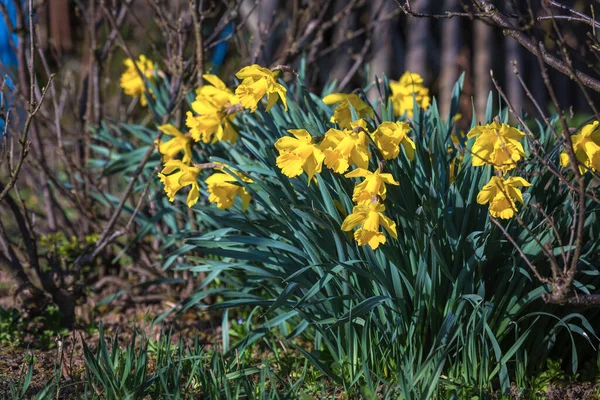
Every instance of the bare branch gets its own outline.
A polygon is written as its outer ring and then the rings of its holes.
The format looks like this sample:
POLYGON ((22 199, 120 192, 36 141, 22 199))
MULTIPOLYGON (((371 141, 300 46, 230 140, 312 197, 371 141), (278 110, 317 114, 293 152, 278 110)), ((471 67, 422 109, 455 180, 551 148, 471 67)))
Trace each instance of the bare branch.
POLYGON ((488 0, 474 0, 481 8, 490 19, 501 27, 505 35, 513 38, 518 41, 521 45, 534 54, 540 53, 544 62, 564 74, 571 77, 573 72, 583 84, 597 92, 600 92, 600 81, 578 70, 572 71, 566 63, 548 52, 541 42, 536 45, 532 39, 514 27, 506 17, 488 0))

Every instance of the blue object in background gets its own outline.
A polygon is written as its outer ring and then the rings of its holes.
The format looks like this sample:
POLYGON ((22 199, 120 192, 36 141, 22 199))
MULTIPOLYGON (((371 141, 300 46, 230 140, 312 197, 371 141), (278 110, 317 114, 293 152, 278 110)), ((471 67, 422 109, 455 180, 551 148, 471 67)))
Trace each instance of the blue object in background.
MULTIPOLYGON (((17 46, 18 36, 14 33, 10 33, 10 27, 6 27, 6 22, 3 14, 0 19, 0 64, 5 68, 12 67, 17 65, 17 58, 12 46, 17 46)), ((0 3, 5 7, 8 12, 8 16, 10 21, 13 26, 16 24, 16 11, 13 0, 0 0, 0 3)))
POLYGON ((217 73, 219 68, 223 65, 227 51, 228 47, 228 40, 225 40, 228 36, 232 34, 234 30, 234 26, 231 22, 222 31, 219 36, 219 40, 224 40, 216 45, 215 48, 212 59, 212 65, 213 73, 217 73))
MULTIPOLYGON (((9 89, 12 88, 11 81, 8 74, 17 67, 18 61, 14 49, 17 45, 18 41, 18 37, 16 34, 11 32, 11 27, 6 25, 6 20, 0 11, 0 75, 7 81, 6 83, 9 89)), ((0 4, 2 4, 8 13, 8 18, 13 26, 16 24, 16 10, 13 0, 0 0, 0 4)), ((4 133, 5 124, 4 114, 8 105, 7 102, 8 99, 0 92, 0 100, 3 96, 5 110, 0 110, 0 138, 1 140, 4 133)))

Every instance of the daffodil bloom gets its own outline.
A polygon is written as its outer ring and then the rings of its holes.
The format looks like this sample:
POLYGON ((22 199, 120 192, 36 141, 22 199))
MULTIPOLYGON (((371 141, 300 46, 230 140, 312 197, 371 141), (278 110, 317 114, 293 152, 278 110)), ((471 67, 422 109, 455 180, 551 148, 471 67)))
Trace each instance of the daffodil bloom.
POLYGON ((347 178, 351 178, 364 177, 365 179, 360 183, 355 186, 352 200, 358 203, 364 201, 371 201, 375 196, 379 196, 382 200, 385 200, 387 191, 386 184, 395 185, 399 185, 399 184, 390 173, 383 173, 378 169, 374 172, 362 168, 358 168, 344 175, 347 178))
POLYGON ((373 117, 373 109, 355 94, 334 93, 323 98, 323 102, 328 105, 339 104, 334 108, 334 113, 330 120, 333 123, 338 123, 342 129, 347 129, 351 128, 351 124, 353 121, 350 105, 354 108, 359 119, 365 118, 368 116, 373 117))
POLYGON ((308 185, 313 180, 316 173, 320 173, 322 169, 322 164, 325 156, 317 144, 314 143, 311 134, 303 129, 287 130, 295 137, 282 137, 276 141, 275 146, 280 153, 276 160, 277 166, 281 169, 283 174, 291 178, 298 176, 304 171, 308 177, 308 185))
POLYGON ((242 68, 235 76, 243 81, 237 88, 235 93, 239 98, 244 108, 249 109, 252 113, 257 109, 259 101, 266 95, 268 95, 268 100, 266 109, 267 113, 280 98, 287 112, 287 100, 286 95, 287 91, 285 87, 277 82, 277 78, 278 72, 273 72, 254 63, 253 65, 242 68))
POLYGON ((514 168, 520 159, 525 156, 524 150, 522 145, 519 141, 524 135, 524 133, 506 124, 495 121, 487 125, 474 127, 467 135, 468 138, 477 137, 477 138, 471 149, 473 166, 492 165, 501 172, 505 172, 514 168))
POLYGON ((209 85, 204 85, 196 89, 196 95, 217 104, 229 104, 233 105, 239 103, 239 100, 232 90, 217 76, 212 74, 203 74, 203 80, 211 84, 209 85))
MULTIPOLYGON (((239 184, 237 178, 224 171, 218 171, 209 176, 205 181, 209 194, 208 200, 212 203, 216 203, 218 208, 223 209, 228 209, 233 206, 236 195, 240 197, 242 201, 242 208, 245 212, 250 202, 251 196, 245 188, 239 184)), ((239 173, 232 171, 241 181, 248 183, 254 183, 251 179, 246 177, 239 173)))
POLYGON ((192 207, 199 199, 199 185, 197 181, 200 169, 196 167, 187 165, 187 164, 179 160, 170 160, 165 163, 163 169, 158 175, 159 179, 165 186, 165 192, 166 192, 170 202, 173 202, 176 193, 185 186, 191 186, 190 190, 187 197, 187 203, 188 207, 192 207), (176 170, 180 171, 173 173, 176 170))
POLYGON ((489 209, 490 213, 493 217, 505 219, 512 218, 517 211, 516 202, 524 203, 521 190, 517 187, 527 187, 532 185, 520 177, 511 177, 505 180, 503 177, 493 176, 487 184, 482 188, 477 197, 477 202, 483 205, 489 203, 489 209))
POLYGON ((404 148, 408 159, 412 161, 414 157, 415 143, 407 136, 411 129, 410 125, 405 122, 400 121, 396 122, 392 122, 386 121, 381 124, 371 135, 374 142, 386 160, 394 159, 400 154, 400 145, 404 148))
POLYGON ((355 165, 360 168, 367 168, 370 157, 370 153, 368 146, 367 134, 364 128, 367 124, 362 120, 353 123, 354 129, 337 130, 332 128, 327 131, 323 140, 319 146, 325 155, 325 165, 329 168, 338 173, 344 173, 351 165, 355 165))
POLYGON ((149 80, 153 81, 155 67, 153 62, 145 57, 144 55, 140 55, 138 61, 134 63, 132 59, 127 59, 123 62, 127 68, 120 78, 120 85, 126 95, 134 97, 140 96, 140 103, 143 107, 147 105, 147 100, 145 92, 145 85, 143 80, 135 66, 136 64, 139 69, 149 80))
MULTIPOLYGON (((585 173, 589 167, 592 171, 600 171, 600 135, 599 122, 596 121, 583 127, 580 133, 572 136, 571 139, 576 159, 582 164, 578 166, 581 174, 585 173)), ((560 162, 563 167, 567 167, 570 163, 568 155, 563 151, 560 156, 560 162)))
POLYGON ((177 128, 170 124, 158 126, 158 129, 167 135, 172 136, 171 140, 164 142, 156 139, 155 144, 164 161, 166 162, 171 160, 175 157, 183 150, 184 154, 182 160, 185 163, 189 163, 192 159, 192 140, 190 136, 182 133, 177 128))
POLYGON ((395 116, 398 117, 403 115, 406 113, 409 118, 413 118, 414 100, 422 108, 425 110, 430 106, 430 100, 429 91, 423 84, 423 79, 418 73, 411 73, 407 71, 401 77, 399 81, 390 81, 390 88, 392 93, 391 97, 395 116))
POLYGON ((239 103, 237 96, 226 86, 224 82, 215 75, 205 74, 203 79, 213 85, 204 85, 196 90, 197 97, 191 106, 196 115, 188 111, 187 113, 186 124, 189 128, 193 139, 197 141, 201 141, 205 143, 214 143, 218 141, 227 141, 234 144, 237 140, 238 134, 232 124, 237 112, 236 107, 239 103))
POLYGON ((373 202, 369 200, 360 203, 354 207, 352 213, 346 217, 342 224, 341 229, 344 231, 350 231, 359 225, 361 227, 354 232, 354 237, 359 246, 369 245, 374 251, 381 244, 386 243, 386 237, 380 229, 382 225, 391 237, 397 238, 396 224, 389 218, 382 214, 385 210, 385 206, 377 202, 373 202))

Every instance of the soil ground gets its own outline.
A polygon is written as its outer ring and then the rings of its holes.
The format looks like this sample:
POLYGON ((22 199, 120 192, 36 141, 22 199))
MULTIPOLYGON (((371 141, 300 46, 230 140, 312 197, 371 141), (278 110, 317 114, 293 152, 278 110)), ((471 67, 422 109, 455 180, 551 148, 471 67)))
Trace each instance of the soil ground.
MULTIPOLYGON (((56 346, 49 349, 35 347, 34 338, 26 337, 19 346, 0 345, 0 399, 9 395, 8 387, 4 382, 8 380, 15 382, 22 373, 30 357, 34 357, 35 365, 31 388, 31 394, 42 388, 55 371, 55 364, 62 349, 64 364, 62 374, 66 382, 80 376, 84 368, 83 340, 92 349, 96 348, 99 337, 98 333, 89 329, 101 322, 107 338, 111 337, 118 331, 120 344, 127 343, 135 331, 143 331, 146 336, 157 340, 163 326, 172 330, 172 341, 177 344, 180 339, 191 345, 197 334, 201 343, 208 348, 212 346, 219 340, 220 328, 220 321, 206 312, 190 311, 183 314, 173 314, 166 318, 163 324, 151 325, 151 319, 174 307, 175 304, 167 300, 160 300, 159 293, 145 295, 147 301, 125 294, 106 305, 95 307, 101 300, 111 293, 106 290, 91 295, 86 304, 77 310, 79 320, 78 324, 64 340, 56 342, 56 346)), ((550 384, 546 393, 537 393, 539 400, 544 398, 551 400, 599 399, 600 383, 578 382, 562 384, 550 384)), ((0 282, 4 283, 0 288, 0 308, 10 308, 13 304, 12 297, 8 294, 6 277, 0 276, 0 282)), ((511 399, 520 399, 513 392, 511 399)), ((68 392, 63 392, 65 396, 69 399, 68 392)), ((535 398, 527 396, 522 398, 535 398)))
MULTIPOLYGON (((91 349, 95 349, 100 338, 96 328, 101 322, 108 341, 118 331, 120 345, 128 343, 135 331, 155 340, 159 338, 163 328, 172 330, 172 343, 178 343, 181 337, 185 343, 192 344, 197 335, 201 344, 208 348, 215 344, 221 329, 221 322, 206 312, 191 311, 181 314, 174 313, 166 318, 163 323, 152 325, 151 320, 176 305, 168 300, 158 300, 162 297, 157 293, 146 295, 147 301, 125 294, 106 305, 95 306, 104 298, 110 294, 111 289, 107 288, 101 292, 90 295, 86 304, 77 309, 78 321, 71 333, 61 341, 57 335, 53 348, 41 348, 36 343, 36 338, 29 335, 25 336, 18 345, 0 345, 0 400, 8 395, 8 387, 5 382, 10 381, 14 382, 22 375, 29 359, 34 356, 35 364, 31 387, 33 393, 42 388, 55 372, 55 363, 59 358, 61 349, 64 362, 63 377, 68 381, 84 370, 84 355, 82 341, 91 349)), ((7 288, 11 288, 5 276, 0 276, 0 282, 4 283, 0 289, 0 307, 7 309, 12 307, 14 302, 7 288)))

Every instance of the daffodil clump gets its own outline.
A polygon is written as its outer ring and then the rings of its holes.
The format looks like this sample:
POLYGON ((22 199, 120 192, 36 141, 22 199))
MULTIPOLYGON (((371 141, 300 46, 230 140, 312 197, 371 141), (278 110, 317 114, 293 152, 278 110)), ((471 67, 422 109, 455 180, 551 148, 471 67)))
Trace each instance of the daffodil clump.
MULTIPOLYGON (((278 153, 275 163, 285 177, 296 179, 305 174, 307 185, 318 182, 324 167, 333 173, 355 181, 351 199, 355 204, 350 214, 345 217, 340 229, 351 233, 359 246, 369 246, 374 250, 386 242, 388 236, 397 238, 396 223, 385 214, 387 201, 391 201, 388 190, 399 183, 390 172, 386 171, 386 164, 402 155, 411 161, 415 158, 416 144, 411 138, 411 125, 403 121, 386 121, 376 124, 373 108, 358 94, 335 93, 324 97, 323 103, 335 106, 329 122, 335 124, 324 132, 310 132, 306 128, 291 129, 272 144, 278 153)), ((239 197, 242 211, 246 211, 251 201, 251 193, 247 188, 255 182, 250 176, 232 166, 207 162, 200 164, 195 163, 194 144, 237 143, 238 137, 235 120, 240 113, 255 112, 264 100, 267 113, 278 101, 287 110, 287 90, 278 80, 280 71, 253 65, 240 69, 236 76, 242 82, 232 90, 216 75, 204 74, 205 85, 197 89, 185 122, 189 132, 182 132, 169 123, 158 127, 170 140, 156 140, 156 146, 163 158, 164 166, 159 175, 170 201, 174 201, 175 196, 182 188, 189 188, 186 203, 191 208, 200 198, 201 185, 206 188, 207 200, 222 209, 230 209, 239 197), (204 176, 207 168, 213 171, 204 176)), ((476 167, 491 166, 496 173, 477 195, 477 203, 488 205, 490 214, 496 218, 511 219, 518 211, 517 204, 525 202, 520 188, 530 186, 526 180, 518 176, 506 177, 526 155, 520 141, 525 134, 514 127, 496 121, 486 125, 474 127, 466 137, 475 139, 471 151, 472 165, 476 167)), ((411 118, 415 100, 421 108, 428 108, 430 101, 428 89, 424 87, 422 77, 407 71, 398 82, 391 82, 391 99, 396 117, 405 115, 411 118)), ((600 168, 600 131, 596 122, 584 127, 580 134, 572 136, 573 146, 582 171, 600 168)), ((143 82, 138 74, 139 82, 138 95, 144 95, 143 82)), ((562 153, 560 162, 566 166, 569 157, 562 153)), ((154 64, 144 65, 144 71, 155 70, 154 64)))
MULTIPOLYGON (((386 208, 382 203, 387 197, 387 185, 400 185, 391 174, 382 171, 384 161, 394 159, 399 156, 402 147, 409 161, 414 158, 415 144, 408 135, 411 129, 406 122, 382 122, 374 132, 369 132, 368 122, 364 119, 349 122, 346 129, 330 128, 324 135, 314 136, 304 129, 288 130, 294 137, 284 136, 274 144, 279 153, 277 164, 283 174, 290 178, 294 178, 306 172, 309 186, 312 181, 317 181, 316 174, 321 173, 323 164, 334 173, 342 174, 349 179, 362 178, 362 182, 356 183, 351 199, 356 203, 351 214, 347 216, 340 228, 344 231, 351 231, 355 228, 359 227, 354 233, 354 238, 360 246, 368 245, 374 250, 386 241, 385 230, 392 238, 397 238, 396 225, 391 219, 383 214, 386 208), (373 145, 382 158, 373 171, 369 170, 373 153, 369 147, 373 145), (356 167, 348 172, 351 167, 356 167)), ((341 125, 341 119, 333 117, 331 121, 341 125)))
MULTIPOLYGON (((215 204, 222 209, 230 209, 238 196, 241 200, 242 210, 246 212, 251 200, 251 195, 241 182, 248 184, 254 183, 251 178, 229 166, 219 163, 195 164, 193 146, 195 142, 214 144, 218 142, 236 143, 238 136, 234 123, 237 114, 246 108, 251 112, 256 111, 262 98, 267 96, 267 104, 265 110, 269 111, 276 102, 280 100, 287 111, 286 87, 277 82, 278 71, 271 71, 257 65, 251 65, 240 70, 236 75, 242 81, 235 91, 231 89, 217 76, 210 74, 203 75, 204 80, 209 84, 196 89, 196 98, 191 104, 191 111, 187 112, 186 125, 190 131, 184 133, 171 124, 162 125, 157 128, 164 134, 172 138, 168 140, 156 139, 155 145, 165 165, 158 175, 170 202, 174 201, 176 193, 184 187, 189 187, 186 204, 191 207, 197 203, 200 197, 200 176, 205 169, 215 169, 213 173, 204 180, 208 194, 208 201, 215 204)), ((280 144, 282 156, 277 165, 287 166, 286 173, 300 175, 304 170, 312 177, 320 171, 324 156, 320 150, 311 150, 310 143, 303 147, 294 145, 293 140, 304 142, 308 139, 301 131, 293 131, 297 139, 293 139, 291 144, 282 140, 280 144), (306 151, 311 151, 312 158, 307 155, 306 151), (299 165, 297 160, 303 160, 299 165)), ((121 85, 128 95, 141 96, 141 105, 146 105, 144 80, 138 74, 132 61, 126 60, 127 69, 121 77, 121 85)), ((151 80, 155 72, 154 64, 141 55, 137 65, 151 80)))
POLYGON ((133 97, 140 97, 140 103, 143 107, 147 105, 146 90, 144 79, 140 74, 142 74, 150 81, 154 82, 155 64, 144 55, 140 55, 138 60, 134 62, 132 59, 127 59, 123 62, 127 69, 122 75, 120 79, 120 85, 126 95, 133 97))
MULTIPOLYGON (((190 187, 186 203, 190 208, 200 199, 199 177, 204 169, 213 168, 217 170, 204 180, 208 194, 208 201, 223 209, 232 208, 236 196, 240 198, 244 212, 250 204, 251 195, 243 184, 253 184, 253 180, 241 172, 233 172, 231 167, 213 163, 195 164, 193 147, 195 142, 214 144, 218 142, 236 143, 238 134, 235 124, 236 116, 245 110, 255 112, 263 99, 266 99, 265 111, 269 111, 279 100, 287 112, 287 90, 278 80, 280 69, 270 70, 255 64, 241 69, 235 76, 242 81, 233 91, 220 78, 211 74, 202 75, 207 84, 196 90, 196 97, 186 115, 185 123, 190 132, 182 132, 170 123, 157 128, 171 140, 156 140, 155 144, 165 164, 159 175, 170 201, 174 201, 175 194, 184 187, 190 187)), ((386 185, 399 185, 391 174, 382 172, 382 164, 370 171, 369 166, 372 159, 371 144, 384 161, 398 157, 402 147, 409 160, 414 158, 415 143, 409 138, 410 126, 404 122, 382 122, 373 132, 369 131, 367 119, 373 120, 375 110, 357 94, 334 93, 325 97, 323 103, 336 106, 329 121, 338 125, 319 136, 313 136, 305 129, 292 129, 288 131, 292 136, 285 136, 273 143, 279 154, 275 163, 288 178, 295 178, 306 172, 309 184, 315 182, 324 165, 335 173, 344 174, 350 179, 363 178, 362 182, 356 184, 353 196, 357 213, 362 207, 373 208, 380 214, 385 208, 380 202, 386 199, 386 185)), ((141 104, 146 104, 144 81, 136 69, 135 65, 150 79, 154 77, 156 66, 142 55, 136 65, 131 60, 126 61, 127 69, 121 78, 122 86, 127 94, 142 96, 141 104)), ((355 233, 359 245, 369 244, 374 249, 386 240, 378 225, 367 223, 355 233)), ((421 105, 427 108, 429 100, 426 89, 419 87, 418 75, 405 75, 401 81, 405 88, 400 91, 406 94, 410 85, 411 97, 417 96, 421 105), (406 77, 414 77, 408 87, 406 77)), ((395 235, 395 224, 386 222, 382 225, 391 235, 395 235)), ((398 101, 398 91, 394 85, 394 101, 398 101)), ((345 224, 345 227, 357 225, 345 224)))
POLYGON ((369 245, 373 249, 386 242, 385 231, 393 238, 397 237, 396 224, 382 213, 387 209, 382 203, 387 197, 387 185, 399 185, 392 175, 383 171, 384 163, 398 157, 403 150, 409 160, 414 158, 415 144, 409 136, 411 128, 407 122, 382 122, 371 132, 369 125, 373 120, 374 111, 365 101, 355 94, 334 93, 325 97, 322 102, 329 105, 335 105, 330 121, 340 128, 331 128, 325 132, 314 136, 303 128, 287 131, 295 137, 284 136, 274 144, 279 153, 277 164, 283 174, 290 178, 296 178, 304 172, 307 176, 309 186, 312 181, 317 181, 316 175, 322 172, 323 165, 334 173, 341 174, 350 179, 363 179, 356 184, 351 198, 356 204, 351 214, 347 216, 341 227, 343 231, 351 231, 359 226, 353 235, 359 246, 369 245), (379 161, 375 160, 372 154, 377 154, 379 161), (371 171, 370 165, 376 165, 371 171))
POLYGON ((495 121, 483 126, 476 126, 468 133, 467 137, 476 139, 471 149, 472 161, 472 166, 492 166, 498 176, 493 176, 480 192, 477 197, 477 202, 482 205, 489 204, 489 212, 494 218, 508 219, 512 218, 518 210, 516 202, 523 203, 522 192, 516 187, 526 187, 531 185, 522 177, 514 177, 504 178, 505 174, 516 167, 518 162, 525 156, 524 150, 520 140, 525 134, 519 130, 506 124, 495 121))
POLYGON ((371 171, 358 165, 356 169, 345 174, 345 178, 363 178, 362 182, 356 183, 353 191, 352 200, 357 204, 343 222, 341 229, 345 231, 350 231, 359 225, 361 227, 354 232, 354 238, 360 246, 368 245, 374 250, 387 241, 381 227, 393 238, 397 238, 396 223, 382 213, 387 209, 382 203, 387 197, 387 185, 399 186, 399 182, 395 180, 392 174, 383 172, 385 161, 393 160, 399 156, 403 147, 407 158, 412 161, 414 157, 415 143, 409 138, 410 126, 404 122, 382 122, 373 133, 369 133, 370 139, 383 159, 378 162, 375 171, 371 171))
MULTIPOLYGON (((572 227, 585 227, 580 259, 592 266, 593 256, 585 239, 593 236, 596 187, 593 180, 600 168, 600 122, 587 123, 571 135, 568 156, 553 139, 555 127, 539 123, 539 137, 525 125, 508 125, 508 110, 500 109, 496 120, 461 131, 452 119, 460 99, 462 77, 454 88, 448 116, 441 117, 419 75, 408 73, 392 85, 390 97, 371 102, 363 91, 317 96, 299 82, 288 91, 281 77, 288 69, 274 70, 251 64, 229 78, 203 74, 205 84, 186 93, 187 105, 178 103, 168 124, 158 124, 155 139, 147 129, 136 128, 139 141, 148 145, 153 138, 161 159, 153 183, 166 193, 150 217, 164 218, 165 233, 174 233, 186 244, 168 247, 176 255, 191 251, 202 256, 184 260, 168 259, 192 271, 207 271, 228 276, 224 294, 230 304, 270 304, 286 330, 308 324, 356 326, 362 337, 373 337, 388 345, 395 334, 402 343, 410 340, 414 326, 426 332, 429 326, 437 329, 452 312, 461 327, 475 317, 471 303, 461 312, 461 299, 473 297, 478 305, 493 301, 497 293, 522 293, 526 298, 518 311, 512 305, 499 313, 507 316, 498 326, 521 319, 530 311, 530 305, 550 298, 546 276, 576 262, 572 227), (410 325, 399 320, 423 308, 423 301, 439 297, 436 307, 427 307, 429 325, 410 325), (534 272, 543 278, 536 283, 527 278, 527 264, 534 267, 548 257, 552 264, 534 272), (168 204, 167 200, 187 205, 191 221, 168 204), (387 329, 387 321, 401 321, 402 331, 387 329), (302 314, 288 313, 289 305, 306 306, 302 314), (506 272, 514 272, 516 279, 497 279, 506 272)), ((399 376, 394 367, 411 364, 397 358, 387 363, 385 350, 378 353, 385 365, 377 374, 392 382, 409 381, 414 375, 399 376)), ((155 118, 173 93, 153 85, 155 92, 148 105, 155 118)), ((426 352, 438 333, 434 330, 423 346, 426 352)), ((149 160, 145 173, 156 167, 157 157, 149 160)), ((335 341, 337 332, 323 333, 325 339, 335 341)), ((411 387, 404 397, 423 391, 411 387)), ((515 336, 524 332, 515 325, 515 336)), ((362 363, 371 369, 372 359, 362 363)), ((435 379, 445 371, 434 371, 435 379)), ((101 139, 111 134, 107 128, 101 139)))

